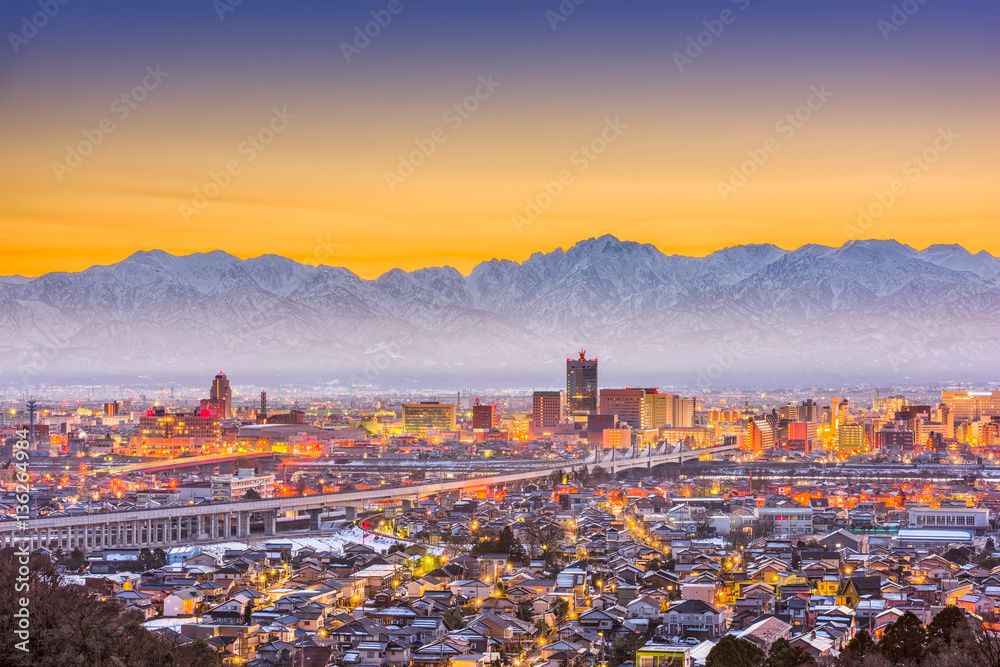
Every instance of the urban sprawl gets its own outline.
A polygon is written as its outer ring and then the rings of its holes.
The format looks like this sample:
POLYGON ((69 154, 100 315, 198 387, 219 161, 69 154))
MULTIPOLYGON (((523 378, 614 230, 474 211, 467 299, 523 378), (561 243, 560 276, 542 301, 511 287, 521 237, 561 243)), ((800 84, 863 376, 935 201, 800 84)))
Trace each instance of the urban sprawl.
POLYGON ((0 479, 3 486, 0 546, 6 554, 31 552, 32 569, 48 569, 59 589, 117 606, 172 650, 196 647, 218 664, 269 667, 301 665, 355 667, 633 667, 753 665, 862 665, 875 657, 893 664, 961 664, 1000 636, 1000 549, 996 545, 1000 487, 1000 391, 942 387, 672 391, 657 387, 598 387, 598 362, 581 351, 566 360, 565 385, 556 390, 441 394, 390 392, 358 387, 327 392, 237 391, 221 370, 200 398, 194 389, 41 391, 2 401, 0 479))

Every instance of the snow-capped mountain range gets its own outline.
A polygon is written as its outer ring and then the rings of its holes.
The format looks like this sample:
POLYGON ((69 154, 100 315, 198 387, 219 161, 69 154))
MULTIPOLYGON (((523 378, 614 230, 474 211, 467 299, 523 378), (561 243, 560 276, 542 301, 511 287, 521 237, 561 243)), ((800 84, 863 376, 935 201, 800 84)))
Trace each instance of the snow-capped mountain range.
POLYGON ((560 386, 566 358, 582 348, 599 359, 602 386, 695 386, 701 389, 776 381, 802 383, 835 379, 898 382, 908 378, 995 380, 1000 367, 1000 260, 984 251, 974 254, 957 245, 936 245, 920 251, 894 241, 851 241, 838 248, 810 245, 789 252, 770 244, 729 247, 702 258, 662 254, 656 247, 603 236, 517 262, 496 259, 478 264, 467 277, 450 267, 390 271, 374 280, 363 280, 344 268, 304 265, 274 254, 243 260, 220 251, 176 257, 161 251, 139 252, 116 264, 28 279, 17 276, 0 278, 0 385, 64 382, 69 379, 206 377, 223 367, 234 382, 251 377, 393 387, 434 386, 560 386))

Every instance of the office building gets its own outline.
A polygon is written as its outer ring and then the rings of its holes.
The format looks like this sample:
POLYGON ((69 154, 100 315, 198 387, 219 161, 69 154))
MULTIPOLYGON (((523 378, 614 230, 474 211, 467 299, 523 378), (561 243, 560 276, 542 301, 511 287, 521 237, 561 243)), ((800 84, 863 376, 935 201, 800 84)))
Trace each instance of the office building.
POLYGON ((844 454, 857 454, 867 452, 866 432, 863 424, 842 424, 838 429, 838 447, 840 452, 844 454))
POLYGON ((472 408, 472 425, 473 429, 491 429, 496 428, 499 423, 498 413, 496 404, 485 405, 480 403, 479 398, 475 398, 475 403, 472 408))
POLYGON ((900 453, 914 450, 915 436, 914 432, 907 430, 902 422, 898 424, 888 424, 875 433, 875 447, 884 453, 900 453))
POLYGON ((598 410, 598 359, 586 359, 585 351, 581 350, 578 359, 567 358, 567 369, 566 373, 567 381, 567 412, 571 415, 584 415, 598 410))
POLYGON ((943 390, 941 402, 947 407, 954 421, 986 421, 993 416, 1000 416, 1000 391, 967 391, 943 390))
POLYGON ((655 390, 625 388, 627 389, 603 389, 600 393, 600 414, 611 415, 617 415, 619 422, 635 429, 646 428, 652 414, 647 414, 646 397, 646 392, 655 390))
POLYGON ((403 404, 402 411, 403 430, 410 434, 423 438, 427 438, 427 431, 428 427, 441 431, 451 432, 456 430, 456 404, 446 404, 434 401, 428 401, 410 404, 403 404))
POLYGON ((531 425, 532 429, 537 429, 550 428, 558 425, 562 418, 562 401, 560 392, 556 391, 534 391, 532 399, 532 416, 531 425))
POLYGON ((210 399, 222 407, 222 414, 218 415, 221 419, 228 419, 231 417, 232 403, 232 391, 228 379, 221 370, 215 377, 210 392, 210 399))

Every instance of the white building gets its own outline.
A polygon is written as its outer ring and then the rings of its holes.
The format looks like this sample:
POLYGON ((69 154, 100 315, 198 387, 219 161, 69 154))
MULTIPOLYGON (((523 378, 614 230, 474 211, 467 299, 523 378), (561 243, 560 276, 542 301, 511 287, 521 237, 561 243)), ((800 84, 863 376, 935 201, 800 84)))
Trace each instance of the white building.
POLYGON ((270 474, 264 475, 255 475, 253 470, 241 468, 236 475, 227 475, 213 476, 211 482, 211 496, 213 500, 232 501, 242 498, 251 488, 262 498, 274 498, 274 476, 270 474))
POLYGON ((794 506, 790 507, 765 507, 756 509, 759 525, 764 526, 769 524, 773 526, 773 533, 777 535, 794 535, 809 534, 813 532, 813 510, 809 507, 794 506))
POLYGON ((938 530, 943 529, 952 529, 973 530, 977 534, 981 534, 989 528, 989 510, 985 508, 952 507, 938 508, 931 508, 917 508, 909 510, 909 527, 919 529, 925 528, 938 530))

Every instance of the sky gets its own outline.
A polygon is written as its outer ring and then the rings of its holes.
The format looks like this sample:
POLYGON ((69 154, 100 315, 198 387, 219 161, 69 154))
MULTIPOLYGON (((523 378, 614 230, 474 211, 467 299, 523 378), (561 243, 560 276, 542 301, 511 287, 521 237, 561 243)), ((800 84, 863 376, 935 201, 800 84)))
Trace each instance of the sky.
POLYGON ((838 246, 853 238, 893 238, 918 248, 953 242, 1000 256, 997 185, 1000 180, 1000 6, 995 2, 724 1, 720 2, 443 2, 412 0, 345 3, 249 0, 45 1, 4 0, 0 5, 0 147, 0 275, 72 271, 119 261, 138 250, 161 249, 178 255, 220 249, 245 258, 273 252, 300 261, 346 267, 363 277, 446 264, 467 272, 480 261, 496 257, 518 260, 605 233, 654 245, 667 254, 704 255, 728 245, 769 242, 790 250, 810 242, 838 246))

